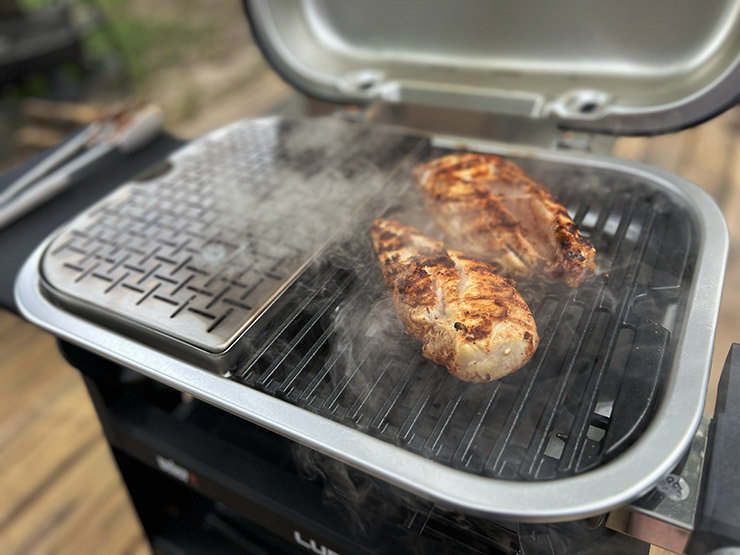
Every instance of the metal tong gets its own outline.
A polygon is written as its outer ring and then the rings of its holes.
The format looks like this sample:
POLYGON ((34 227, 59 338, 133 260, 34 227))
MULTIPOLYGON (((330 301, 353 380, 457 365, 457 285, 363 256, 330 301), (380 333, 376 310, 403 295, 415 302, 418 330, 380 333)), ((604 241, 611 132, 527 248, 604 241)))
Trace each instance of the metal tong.
POLYGON ((112 151, 117 150, 125 154, 131 153, 145 146, 160 133, 163 121, 163 111, 156 105, 138 103, 125 105, 114 110, 104 118, 89 125, 65 144, 21 176, 6 189, 0 193, 0 229, 75 183, 92 168, 93 163, 112 151))

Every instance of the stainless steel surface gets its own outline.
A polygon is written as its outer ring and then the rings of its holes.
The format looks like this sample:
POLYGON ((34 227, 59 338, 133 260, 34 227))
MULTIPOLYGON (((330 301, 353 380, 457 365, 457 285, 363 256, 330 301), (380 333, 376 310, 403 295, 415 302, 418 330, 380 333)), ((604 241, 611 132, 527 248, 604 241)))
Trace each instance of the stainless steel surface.
POLYGON ((574 149, 604 155, 610 154, 617 138, 610 135, 570 131, 559 128, 554 121, 538 121, 527 118, 474 112, 473 111, 404 104, 377 103, 364 112, 368 122, 394 126, 403 129, 440 135, 459 135, 470 139, 489 140, 494 139, 501 142, 548 148, 565 149, 574 149))
MULTIPOLYGON (((700 245, 695 274, 688 298, 689 309, 682 323, 671 373, 666 384, 663 401, 650 425, 632 447, 608 464, 577 476, 551 481, 523 483, 486 478, 450 468, 290 404, 207 371, 191 360, 175 358, 159 349, 118 332, 108 326, 77 315, 51 301, 41 290, 39 268, 48 242, 37 250, 24 266, 16 283, 16 298, 21 311, 29 320, 65 339, 236 414, 422 496, 469 513, 531 521, 570 520, 606 512, 646 493, 673 468, 690 445, 701 419, 728 243, 727 232, 721 213, 708 196, 697 187, 673 175, 643 165, 574 153, 495 144, 468 142, 468 148, 569 164, 585 169, 605 169, 625 173, 647 181, 692 207, 699 225, 700 245)), ((460 138, 437 139, 439 145, 461 145, 460 138)))
MULTIPOLYGON (((42 263, 42 276, 52 295, 77 309, 129 330, 186 356, 195 356, 202 364, 225 373, 245 351, 234 346, 241 335, 289 283, 344 220, 384 183, 388 172, 360 155, 358 148, 381 153, 401 144, 403 137, 331 120, 316 120, 309 132, 319 134, 330 148, 319 149, 298 125, 288 131, 274 120, 235 123, 191 144, 171 157, 169 169, 162 176, 124 186, 70 223, 51 245, 42 263), (293 153, 299 160, 281 158, 279 145, 300 142, 310 159, 302 159, 300 150, 293 153), (310 218, 319 210, 322 216, 318 224, 310 218), (355 148, 346 145, 363 135, 355 148), (345 178, 351 170, 356 181, 345 178)), ((411 151, 400 147, 389 159, 399 161, 411 151)))
POLYGON ((634 0, 608 3, 583 0, 525 3, 470 1, 464 3, 379 1, 360 6, 335 0, 273 1, 247 1, 254 31, 271 62, 301 88, 329 99, 364 103, 377 99, 392 103, 418 104, 557 120, 561 125, 620 133, 652 133, 679 128, 708 117, 736 98, 740 79, 740 1, 703 2, 658 0, 647 3, 634 0))
POLYGON ((697 508, 710 418, 704 417, 693 441, 685 464, 680 473, 669 475, 660 482, 656 491, 632 504, 618 509, 610 514, 607 521, 608 527, 677 553, 683 553, 692 531, 697 508))

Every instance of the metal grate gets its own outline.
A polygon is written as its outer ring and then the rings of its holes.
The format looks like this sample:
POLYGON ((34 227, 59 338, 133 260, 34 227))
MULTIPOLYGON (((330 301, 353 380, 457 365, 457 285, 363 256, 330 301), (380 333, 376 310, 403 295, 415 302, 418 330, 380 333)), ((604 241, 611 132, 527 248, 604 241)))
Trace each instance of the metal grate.
POLYGON ((170 340, 210 353, 225 353, 275 295, 291 282, 315 252, 360 205, 385 182, 387 175, 421 141, 332 120, 293 121, 262 120, 238 123, 208 136, 176 154, 169 163, 133 184, 127 185, 75 220, 51 245, 43 261, 43 274, 56 293, 99 312, 98 316, 115 319, 119 326, 133 326, 158 333, 170 340))
MULTIPOLYGON (((420 344, 405 336, 393 313, 366 234, 373 214, 357 223, 357 233, 335 249, 354 263, 337 266, 331 254, 316 264, 282 298, 251 359, 233 376, 236 380, 447 465, 473 473, 507 479, 546 480, 581 473, 606 462, 628 447, 641 434, 659 400, 662 382, 671 361, 675 341, 670 332, 679 328, 697 249, 690 213, 665 193, 607 171, 584 173, 549 162, 520 160, 521 165, 547 182, 597 249, 597 277, 578 288, 522 282, 517 286, 534 312, 542 342, 530 364, 509 377, 490 384, 463 384, 420 356, 420 344)), ((384 213, 418 225, 426 225, 414 208, 416 192, 400 183, 393 189, 401 192, 384 213)))
POLYGON ((531 173, 550 186, 597 248, 597 277, 578 288, 522 282, 517 286, 535 315, 542 343, 527 367, 493 384, 465 384, 420 356, 420 344, 405 335, 391 305, 367 235, 372 219, 384 213, 436 234, 407 171, 415 158, 441 156, 443 149, 420 151, 427 142, 333 120, 296 122, 269 120, 236 124, 196 142, 173 157, 170 166, 120 190, 72 222, 49 246, 41 263, 47 293, 74 310, 209 369, 231 374, 234 380, 454 468, 482 475, 515 480, 547 480, 584 472, 614 458, 640 436, 659 401, 663 379, 671 365, 698 249, 692 213, 664 190, 615 170, 579 169, 570 164, 543 160, 517 160, 531 173))

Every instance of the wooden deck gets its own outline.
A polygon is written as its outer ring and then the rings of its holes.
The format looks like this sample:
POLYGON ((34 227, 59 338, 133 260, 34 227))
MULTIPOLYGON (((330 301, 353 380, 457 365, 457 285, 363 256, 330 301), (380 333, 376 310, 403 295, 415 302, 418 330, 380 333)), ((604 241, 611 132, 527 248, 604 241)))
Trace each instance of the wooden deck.
POLYGON ((59 356, 54 338, 4 311, 0 316, 0 333, 3 340, 0 349, 0 448, 0 480, 3 493, 0 497, 0 551, 7 554, 62 553, 77 554, 96 553, 143 554, 149 551, 109 452, 94 410, 79 375, 59 356))
MULTIPOLYGON (((7 312, 0 312, 0 483, 0 552, 4 554, 55 553, 115 555, 150 552, 148 548, 105 443, 93 409, 79 375, 62 360, 51 337, 7 312)), ((740 111, 736 109, 697 129, 652 139, 620 139, 614 154, 659 165, 702 185, 722 207, 729 224, 732 245, 718 329, 708 410, 713 408, 717 377, 732 340, 740 338, 740 159, 740 111)), ((233 118, 250 114, 247 106, 242 110, 219 109, 225 116, 233 118)))

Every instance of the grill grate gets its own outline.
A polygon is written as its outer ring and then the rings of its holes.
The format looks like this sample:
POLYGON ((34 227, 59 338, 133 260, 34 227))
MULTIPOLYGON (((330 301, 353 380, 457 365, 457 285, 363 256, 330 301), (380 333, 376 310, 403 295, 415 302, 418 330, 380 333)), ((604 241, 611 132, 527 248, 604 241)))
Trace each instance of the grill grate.
MULTIPOLYGON (((581 473, 606 462, 624 450, 642 432, 659 400, 662 381, 670 362, 675 340, 670 333, 679 327, 697 248, 690 214, 667 195, 643 183, 607 173, 585 173, 539 161, 535 165, 521 159, 520 164, 548 184, 597 248, 597 277, 573 291, 564 286, 521 282, 518 288, 534 312, 542 344, 526 368, 492 384, 465 384, 421 357, 419 344, 404 335, 394 315, 366 235, 373 213, 357 224, 358 233, 339 249, 354 265, 317 262, 276 306, 261 347, 233 379, 447 465, 470 472, 506 479, 545 480, 581 473)), ((409 187, 385 212, 403 221, 413 220, 414 191, 409 187)), ((429 158, 444 154, 439 150, 426 153, 429 158)))

